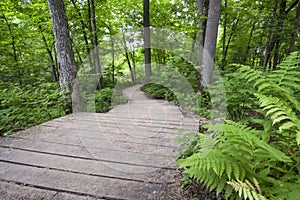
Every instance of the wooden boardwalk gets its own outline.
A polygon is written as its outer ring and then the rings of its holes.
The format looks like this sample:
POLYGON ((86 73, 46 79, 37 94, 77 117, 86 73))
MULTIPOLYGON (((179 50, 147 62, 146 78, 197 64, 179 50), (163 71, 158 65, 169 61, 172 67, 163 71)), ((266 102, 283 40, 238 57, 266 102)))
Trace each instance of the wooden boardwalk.
POLYGON ((106 114, 86 113, 79 113, 65 116, 4 138, 0 138, 0 199, 139 199, 176 199, 178 189, 174 181, 175 169, 173 165, 176 158, 178 144, 172 139, 180 135, 178 130, 182 129, 186 132, 197 131, 198 123, 195 119, 183 116, 177 107, 168 102, 148 99, 137 85, 123 91, 130 98, 127 104, 118 106, 106 114))

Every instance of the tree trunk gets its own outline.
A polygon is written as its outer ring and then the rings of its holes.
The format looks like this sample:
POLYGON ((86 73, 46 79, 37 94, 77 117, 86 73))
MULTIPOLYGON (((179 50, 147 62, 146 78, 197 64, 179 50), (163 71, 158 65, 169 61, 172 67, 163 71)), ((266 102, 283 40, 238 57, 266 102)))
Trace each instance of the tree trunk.
POLYGON ((294 25, 294 29, 292 35, 289 49, 289 53, 292 53, 294 51, 296 39, 297 37, 297 33, 299 29, 299 25, 300 13, 300 2, 297 7, 295 21, 294 25))
POLYGON ((202 87, 206 87, 211 83, 214 67, 214 60, 216 52, 216 48, 218 31, 221 9, 221 0, 210 0, 209 5, 208 16, 206 28, 204 47, 203 61, 203 65, 201 76, 202 74, 202 87))
POLYGON ((91 12, 91 21, 93 37, 93 43, 94 47, 93 51, 94 63, 94 69, 95 71, 98 75, 99 76, 98 89, 102 89, 104 86, 104 84, 102 74, 102 70, 101 70, 99 54, 98 43, 97 30, 96 26, 95 9, 94 0, 90 0, 91 12))
POLYGON ((226 62, 227 55, 230 43, 236 32, 235 32, 237 27, 240 20, 241 19, 236 19, 232 27, 232 29, 228 39, 227 43, 227 45, 225 41, 224 51, 223 49, 224 52, 222 52, 222 62, 221 69, 224 70, 226 62))
POLYGON ((111 49, 112 53, 112 81, 114 85, 115 81, 115 43, 114 38, 110 29, 109 29, 110 31, 110 35, 111 45, 112 51, 111 49))
POLYGON ((125 52, 126 59, 128 64, 128 66, 130 70, 130 72, 132 83, 135 83, 134 74, 133 69, 131 64, 129 55, 127 46, 126 44, 125 33, 123 33, 123 45, 125 52))
POLYGON ((130 55, 133 65, 134 80, 136 81, 137 79, 136 65, 135 56, 135 52, 133 49, 132 52, 130 55))
POLYGON ((55 82, 59 81, 58 80, 58 76, 56 67, 54 59, 52 53, 51 49, 50 49, 47 41, 42 30, 41 26, 39 26, 39 28, 41 32, 43 43, 44 41, 45 48, 49 57, 49 61, 51 66, 52 75, 54 83, 55 82))
POLYGON ((223 27, 224 27, 223 31, 222 48, 222 55, 221 70, 224 71, 226 62, 226 53, 227 55, 226 47, 226 43, 227 27, 227 5, 228 1, 226 0, 225 1, 224 6, 225 10, 224 15, 224 20, 223 27))
POLYGON ((274 5, 273 12, 272 20, 271 21, 268 35, 266 47, 264 56, 263 65, 263 71, 266 71, 266 68, 268 64, 268 62, 270 58, 272 49, 274 48, 275 42, 275 38, 273 36, 273 30, 275 22, 277 8, 278 6, 279 0, 276 0, 274 5))
POLYGON ((79 18, 80 18, 81 29, 85 43, 85 46, 87 54, 89 65, 89 67, 92 67, 93 66, 92 59, 90 52, 90 50, 88 38, 86 31, 86 26, 83 20, 83 18, 81 14, 81 12, 78 8, 76 4, 76 1, 75 0, 71 0, 72 3, 77 13, 79 18))
POLYGON ((278 64, 279 54, 280 45, 281 43, 280 38, 282 31, 283 24, 285 16, 286 2, 287 4, 286 0, 282 0, 280 6, 280 14, 277 26, 277 29, 275 35, 275 43, 274 47, 275 49, 273 61, 273 69, 277 69, 276 68, 278 64))
MULTIPOLYGON (((197 18, 197 22, 199 26, 199 31, 196 35, 195 40, 196 52, 195 56, 197 56, 193 59, 195 59, 196 66, 202 66, 203 52, 205 37, 207 23, 207 19, 203 17, 207 17, 209 0, 197 0, 196 3, 198 15, 197 18)), ((202 81, 201 68, 197 68, 196 72, 197 82, 197 86, 199 91, 202 90, 202 81)))
POLYGON ((150 82, 151 74, 152 76, 151 65, 151 55, 150 36, 150 9, 149 0, 144 0, 144 4, 143 8, 144 10, 143 14, 144 26, 144 45, 145 69, 145 82, 148 83, 150 82))
POLYGON ((81 97, 79 85, 77 77, 76 66, 72 46, 70 35, 68 27, 68 23, 67 19, 66 12, 63 0, 48 0, 48 3, 52 20, 52 25, 54 33, 56 44, 56 49, 58 58, 58 62, 60 66, 60 85, 65 105, 68 110, 66 111, 67 113, 74 112, 85 111, 85 107, 83 101, 81 97))
MULTIPOLYGON (((3 13, 3 17, 8 28, 10 35, 11 39, 11 43, 13 51, 13 53, 15 64, 16 69, 19 69, 18 68, 18 60, 19 60, 17 55, 17 51, 15 39, 12 28, 5 15, 3 13)), ((18 74, 18 76, 19 84, 22 85, 22 72, 19 70, 17 70, 18 74)))
POLYGON ((198 0, 196 1, 198 14, 197 20, 199 27, 199 31, 196 37, 197 45, 198 47, 199 45, 203 47, 204 43, 205 35, 205 28, 206 20, 203 18, 201 17, 205 16, 205 5, 203 0, 198 0))
POLYGON ((250 50, 251 46, 251 42, 253 37, 253 34, 256 24, 254 23, 251 29, 249 38, 248 42, 245 56, 243 62, 243 64, 246 64, 250 50))

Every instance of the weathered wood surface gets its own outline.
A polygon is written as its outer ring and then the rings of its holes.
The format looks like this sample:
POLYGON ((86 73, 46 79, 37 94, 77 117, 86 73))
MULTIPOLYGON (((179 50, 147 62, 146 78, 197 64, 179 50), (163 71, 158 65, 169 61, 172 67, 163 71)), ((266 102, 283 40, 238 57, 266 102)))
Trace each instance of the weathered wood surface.
POLYGON ((183 134, 178 132, 192 132, 197 131, 198 122, 195 118, 183 116, 177 107, 170 103, 165 101, 152 100, 146 97, 144 93, 139 90, 139 85, 124 90, 124 94, 130 99, 127 104, 118 106, 106 114, 86 113, 80 113, 69 115, 17 133, 9 137, 1 138, 0 143, 0 199, 177 199, 177 189, 174 182, 175 169, 173 165, 176 159, 178 145, 174 138, 183 134))

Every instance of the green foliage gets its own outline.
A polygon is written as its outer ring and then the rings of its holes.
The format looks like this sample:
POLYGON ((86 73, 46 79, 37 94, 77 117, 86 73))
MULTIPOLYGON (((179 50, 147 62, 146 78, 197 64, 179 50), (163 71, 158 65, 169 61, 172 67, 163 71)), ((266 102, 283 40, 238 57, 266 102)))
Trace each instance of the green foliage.
POLYGON ((123 104, 127 102, 127 98, 123 96, 122 95, 121 93, 113 89, 109 88, 105 88, 101 90, 100 90, 95 93, 95 108, 97 113, 100 113, 107 112, 115 106, 121 104, 123 104))
POLYGON ((172 91, 166 87, 163 86, 159 84, 152 83, 141 86, 141 90, 143 91, 149 96, 155 99, 161 99, 165 100, 172 101, 177 104, 178 104, 178 99, 177 101, 176 97, 172 91))
POLYGON ((299 118, 300 108, 300 100, 299 96, 300 90, 300 69, 298 65, 299 63, 299 52, 294 52, 285 60, 279 65, 277 70, 276 70, 271 73, 265 73, 251 69, 245 66, 241 67, 239 71, 243 74, 243 76, 248 82, 252 83, 257 92, 255 95, 258 98, 260 107, 262 107, 262 111, 272 122, 272 126, 276 126, 280 133, 280 136, 285 138, 290 136, 291 133, 295 138, 299 146, 300 143, 300 122, 299 118), (287 135, 284 134, 290 133, 287 135))
POLYGON ((235 191, 239 194, 239 197, 244 199, 247 200, 247 199, 252 200, 266 200, 266 198, 261 194, 261 190, 258 183, 256 179, 254 177, 253 182, 254 180, 254 184, 253 184, 247 180, 244 181, 246 182, 241 182, 240 180, 236 181, 232 181, 226 182, 233 187, 235 191))
POLYGON ((54 83, 37 83, 34 85, 21 86, 17 84, 8 84, 0 83, 0 116, 1 114, 0 123, 0 133, 6 135, 10 134, 16 131, 39 124, 64 115, 65 113, 62 101, 60 90, 58 84, 54 83))
POLYGON ((268 185, 277 184, 277 181, 270 175, 273 173, 279 173, 285 169, 278 168, 278 163, 292 163, 291 159, 282 152, 274 148, 264 141, 259 138, 261 132, 246 127, 230 121, 227 121, 225 125, 215 125, 209 126, 209 130, 217 132, 218 138, 212 138, 211 136, 199 133, 198 150, 191 156, 178 161, 180 168, 186 168, 185 173, 204 184, 212 190, 216 189, 218 195, 225 188, 227 188, 226 195, 229 197, 232 191, 226 184, 227 181, 238 180, 244 181, 245 179, 250 180, 255 177, 259 182, 268 185))
POLYGON ((259 128, 245 126, 238 122, 228 121, 224 124, 207 125, 208 133, 213 133, 214 137, 200 132, 196 138, 197 143, 193 142, 188 152, 184 152, 183 157, 178 160, 179 167, 184 169, 185 177, 189 177, 194 179, 203 184, 211 190, 216 190, 217 195, 225 191, 226 198, 231 199, 292 199, 300 188, 299 180, 300 174, 299 121, 299 97, 295 94, 299 94, 299 53, 294 53, 281 63, 277 70, 271 73, 264 73, 242 65, 238 71, 243 74, 242 77, 255 91, 256 101, 251 100, 253 104, 257 102, 258 106, 253 106, 253 111, 261 114, 261 119, 255 121, 260 124, 259 128), (189 151, 193 149, 193 154, 189 151))
POLYGON ((242 78, 240 73, 236 71, 237 66, 233 65, 232 65, 230 69, 227 69, 226 73, 223 77, 223 80, 226 92, 226 96, 227 116, 228 118, 234 120, 241 120, 243 119, 244 121, 250 118, 252 118, 256 115, 253 108, 257 107, 256 103, 256 99, 254 95, 254 90, 249 83, 248 83, 242 78))

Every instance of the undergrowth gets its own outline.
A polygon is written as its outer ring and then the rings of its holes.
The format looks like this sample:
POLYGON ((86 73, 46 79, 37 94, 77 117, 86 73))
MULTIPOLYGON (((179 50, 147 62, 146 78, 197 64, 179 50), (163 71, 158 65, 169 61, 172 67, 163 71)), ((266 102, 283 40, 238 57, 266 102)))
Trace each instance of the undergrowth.
POLYGON ((235 121, 228 120, 223 124, 216 124, 206 125, 208 132, 195 134, 190 147, 183 151, 181 158, 177 161, 178 167, 183 169, 183 180, 185 184, 190 184, 191 180, 195 180, 200 184, 204 185, 211 191, 215 191, 217 195, 224 194, 225 199, 254 199, 256 200, 267 199, 281 200, 286 199, 296 199, 299 197, 300 185, 300 121, 299 117, 300 111, 300 100, 299 102, 300 82, 299 53, 293 53, 280 64, 277 69, 271 72, 263 72, 252 68, 248 66, 235 66, 237 69, 232 76, 231 80, 237 78, 249 86, 242 91, 235 92, 238 94, 252 92, 247 99, 247 95, 241 95, 242 102, 239 102, 239 97, 229 93, 228 98, 238 102, 232 107, 241 106, 240 110, 228 111, 235 121), (236 113, 249 116, 247 123, 241 122, 240 117, 236 113))
POLYGON ((3 135, 7 135, 11 134, 16 131, 24 129, 53 119, 61 116, 65 115, 64 107, 62 101, 59 85, 55 83, 37 83, 33 85, 29 85, 21 86, 18 84, 14 84, 0 83, 0 88, 2 88, 0 91, 0 133, 3 135))
MULTIPOLYGON (((0 131, 0 135, 9 135, 17 131, 25 129, 51 120, 65 115, 66 111, 63 102, 59 85, 58 83, 38 83, 31 85, 20 86, 19 84, 11 84, 0 82, 0 131)), ((110 88, 106 88, 96 92, 93 100, 95 103, 95 110, 92 112, 108 112, 113 106, 127 102, 127 99, 118 92, 110 88)))
POLYGON ((111 88, 105 88, 103 89, 95 92, 95 111, 98 113, 108 112, 110 110, 115 106, 121 104, 123 104, 127 102, 127 98, 120 93, 122 92, 119 92, 111 88))

